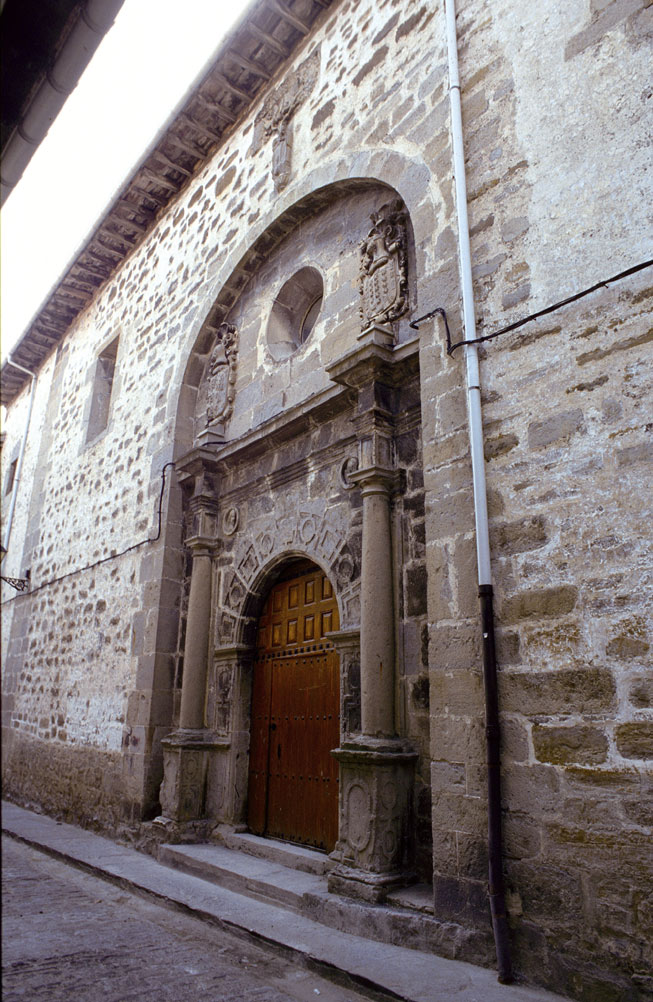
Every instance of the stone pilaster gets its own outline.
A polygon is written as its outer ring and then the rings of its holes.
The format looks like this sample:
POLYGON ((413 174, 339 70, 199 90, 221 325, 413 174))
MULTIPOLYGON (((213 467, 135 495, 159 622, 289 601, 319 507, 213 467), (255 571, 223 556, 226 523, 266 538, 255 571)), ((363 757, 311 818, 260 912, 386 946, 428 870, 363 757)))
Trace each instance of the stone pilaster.
POLYGON ((214 822, 231 830, 244 829, 246 820, 246 799, 248 783, 248 753, 250 736, 249 715, 251 700, 252 668, 253 651, 247 644, 216 648, 209 669, 207 708, 207 721, 209 729, 216 735, 219 742, 209 754, 206 813, 214 822))
POLYGON ((355 421, 358 444, 358 468, 348 474, 348 482, 361 490, 363 502, 363 526, 361 570, 360 679, 360 735, 343 734, 341 746, 333 753, 340 765, 340 806, 339 839, 331 856, 338 863, 329 876, 330 890, 371 901, 382 901, 392 887, 410 881, 413 776, 416 754, 408 742, 397 735, 395 711, 396 659, 392 525, 392 497, 401 482, 394 461, 393 389, 398 375, 394 372, 393 353, 383 328, 370 327, 359 338, 360 347, 330 369, 332 378, 358 391, 358 411, 355 421))
POLYGON ((361 691, 360 652, 360 630, 340 630, 325 634, 327 638, 333 644, 340 659, 340 698, 341 742, 360 733, 361 729, 361 691))
POLYGON ((205 816, 209 752, 221 744, 221 740, 207 727, 206 714, 207 675, 209 655, 212 600, 213 556, 217 543, 217 493, 213 475, 215 456, 205 450, 195 450, 176 465, 180 481, 193 484, 193 492, 189 503, 193 526, 185 543, 193 555, 187 618, 179 729, 163 739, 164 775, 160 796, 163 816, 177 822, 195 821, 205 816))

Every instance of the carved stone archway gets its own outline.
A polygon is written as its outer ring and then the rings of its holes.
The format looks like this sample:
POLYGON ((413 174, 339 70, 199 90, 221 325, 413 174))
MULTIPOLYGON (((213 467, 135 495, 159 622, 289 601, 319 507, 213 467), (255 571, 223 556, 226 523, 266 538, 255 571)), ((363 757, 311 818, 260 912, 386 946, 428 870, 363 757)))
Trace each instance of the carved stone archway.
MULTIPOLYGON (((374 328, 358 339, 358 347, 329 370, 330 377, 355 406, 355 460, 348 470, 349 489, 361 492, 362 549, 359 570, 355 575, 347 540, 353 524, 351 503, 340 493, 338 502, 307 499, 300 478, 294 484, 284 477, 271 512, 243 493, 242 509, 233 504, 234 493, 219 497, 218 472, 228 461, 208 448, 196 448, 177 464, 178 475, 193 485, 190 507, 193 525, 187 543, 193 554, 180 729, 164 741, 166 759, 161 801, 165 813, 181 824, 204 818, 213 826, 245 827, 252 669, 255 627, 262 599, 281 564, 294 556, 308 557, 334 581, 343 629, 332 639, 341 656, 341 716, 344 725, 356 719, 358 733, 341 732, 341 745, 334 753, 340 765, 339 837, 333 855, 338 864, 329 876, 331 889, 374 901, 383 901, 389 889, 409 876, 411 849, 412 785, 416 752, 397 730, 395 703, 396 678, 392 570, 392 498, 401 489, 402 477, 395 464, 393 412, 388 409, 388 389, 408 379, 415 363, 414 347, 397 352, 386 343, 385 333, 374 328), (352 704, 354 665, 360 666, 360 711, 352 704), (350 566, 352 581, 344 584, 350 566)), ((238 453, 231 451, 228 462, 238 464, 238 453)))
MULTIPOLYGON (((205 819, 212 827, 244 825, 248 769, 249 715, 255 628, 262 598, 281 563, 299 555, 315 562, 335 584, 342 626, 333 640, 341 658, 341 745, 337 751, 341 780, 340 823, 332 887, 373 900, 383 900, 389 886, 404 878, 410 854, 412 772, 416 754, 403 737, 397 703, 397 609, 393 563, 393 511, 404 482, 395 445, 405 410, 403 401, 416 408, 413 384, 418 368, 418 343, 406 329, 400 338, 392 323, 405 324, 409 295, 405 270, 411 220, 383 181, 356 177, 306 193, 259 234, 222 286, 187 362, 177 427, 194 435, 192 446, 176 464, 179 478, 186 486, 192 523, 185 542, 193 557, 179 729, 165 740, 165 778, 160 799, 164 813, 182 825, 205 819), (250 270, 297 222, 297 212, 314 215, 341 184, 379 194, 378 210, 365 228, 361 322, 348 324, 307 395, 292 397, 251 422, 239 391, 228 430, 206 420, 219 411, 224 423, 228 418, 233 377, 239 334, 228 325, 229 311, 245 288, 250 270), (215 378, 215 399, 206 393, 206 366, 215 378)), ((243 332, 259 328, 243 322, 243 332)))

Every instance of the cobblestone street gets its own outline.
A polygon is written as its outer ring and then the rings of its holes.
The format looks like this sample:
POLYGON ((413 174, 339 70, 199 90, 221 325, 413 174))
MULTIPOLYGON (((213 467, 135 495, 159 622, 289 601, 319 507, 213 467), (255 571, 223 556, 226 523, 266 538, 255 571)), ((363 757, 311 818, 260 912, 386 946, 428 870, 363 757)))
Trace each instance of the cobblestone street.
POLYGON ((272 952, 190 917, 148 902, 131 893, 8 838, 2 838, 3 873, 2 878, 3 910, 2 941, 4 1002, 124 1002, 156 998, 157 1002, 363 1002, 364 995, 334 984, 279 957, 272 952))

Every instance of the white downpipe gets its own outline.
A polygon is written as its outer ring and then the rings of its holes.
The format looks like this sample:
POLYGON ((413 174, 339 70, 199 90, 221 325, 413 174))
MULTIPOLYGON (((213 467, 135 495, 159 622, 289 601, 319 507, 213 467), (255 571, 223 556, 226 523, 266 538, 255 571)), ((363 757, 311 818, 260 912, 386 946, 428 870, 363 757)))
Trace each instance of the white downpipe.
POLYGON ((9 357, 5 363, 31 376, 31 386, 26 421, 21 443, 7 517, 4 530, 3 543, 4 550, 8 550, 14 514, 27 440, 31 419, 37 379, 36 374, 30 370, 16 363, 9 357))
MULTIPOLYGON (((476 324, 473 289, 466 186, 457 44, 455 0, 445 0, 448 57, 449 63, 451 120, 454 168, 464 322, 464 340, 473 340, 476 336, 476 324)), ((473 479, 478 575, 479 585, 491 585, 491 569, 482 422, 479 362, 477 345, 464 345, 466 369, 469 432, 473 479)))

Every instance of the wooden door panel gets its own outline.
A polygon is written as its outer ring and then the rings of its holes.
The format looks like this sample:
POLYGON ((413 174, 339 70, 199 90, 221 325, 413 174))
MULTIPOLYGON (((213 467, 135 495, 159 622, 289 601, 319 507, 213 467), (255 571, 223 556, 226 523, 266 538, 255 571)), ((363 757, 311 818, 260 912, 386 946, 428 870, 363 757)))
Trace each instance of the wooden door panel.
POLYGON ((332 848, 337 838, 338 802, 338 767, 330 752, 339 744, 339 675, 337 655, 323 633, 338 628, 338 613, 331 582, 317 569, 292 580, 282 582, 272 589, 260 619, 252 703, 252 724, 250 760, 249 825, 252 831, 328 849, 332 848))
POLYGON ((271 662, 262 661, 256 664, 255 669, 256 684, 253 688, 252 697, 250 751, 248 794, 248 819, 251 830, 258 835, 264 833, 266 822, 266 807, 269 766, 268 757, 269 747, 271 683, 272 679, 271 662))

